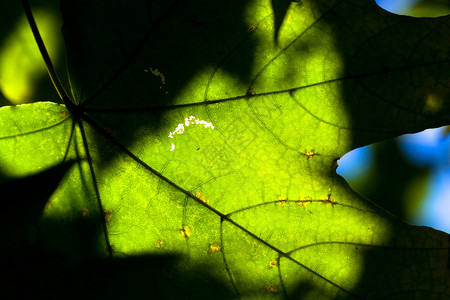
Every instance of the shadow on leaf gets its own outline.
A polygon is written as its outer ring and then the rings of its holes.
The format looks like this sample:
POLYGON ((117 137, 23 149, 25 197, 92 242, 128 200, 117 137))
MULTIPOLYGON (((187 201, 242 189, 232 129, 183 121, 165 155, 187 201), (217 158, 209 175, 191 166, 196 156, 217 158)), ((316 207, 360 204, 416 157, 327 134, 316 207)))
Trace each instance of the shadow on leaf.
POLYGON ((118 253, 115 259, 107 259, 103 248, 99 246, 102 234, 98 215, 80 213, 77 218, 61 215, 59 219, 51 218, 40 219, 48 200, 68 170, 74 165, 75 161, 69 161, 35 175, 12 180, 3 178, 1 185, 4 202, 1 219, 2 236, 3 240, 1 252, 3 270, 9 274, 2 281, 1 295, 7 299, 36 297, 41 298, 105 298, 110 299, 137 298, 164 299, 184 298, 193 299, 232 299, 232 292, 208 271, 209 266, 200 264, 192 269, 183 269, 183 260, 177 255, 142 255, 127 257, 118 253))

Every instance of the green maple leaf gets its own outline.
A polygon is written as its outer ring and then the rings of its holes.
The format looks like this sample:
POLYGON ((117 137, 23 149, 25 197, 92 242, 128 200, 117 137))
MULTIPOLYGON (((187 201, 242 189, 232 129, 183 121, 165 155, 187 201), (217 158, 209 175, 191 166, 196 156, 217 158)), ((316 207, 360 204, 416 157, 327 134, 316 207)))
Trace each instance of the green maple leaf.
POLYGON ((449 258, 449 235, 432 229, 408 225, 353 191, 335 171, 338 159, 351 149, 403 134, 450 124, 449 81, 449 17, 421 19, 393 15, 382 10, 372 1, 222 1, 126 2, 116 5, 100 1, 63 1, 64 35, 67 52, 73 104, 66 101, 66 106, 47 102, 0 109, 0 143, 1 171, 11 177, 29 176, 67 160, 76 161, 51 197, 42 215, 39 228, 39 247, 68 255, 73 259, 83 261, 95 252, 127 262, 134 257, 147 258, 146 263, 133 264, 130 272, 153 273, 148 287, 140 285, 140 290, 149 293, 159 289, 160 296, 173 297, 187 296, 261 298, 396 298, 450 297, 449 258))

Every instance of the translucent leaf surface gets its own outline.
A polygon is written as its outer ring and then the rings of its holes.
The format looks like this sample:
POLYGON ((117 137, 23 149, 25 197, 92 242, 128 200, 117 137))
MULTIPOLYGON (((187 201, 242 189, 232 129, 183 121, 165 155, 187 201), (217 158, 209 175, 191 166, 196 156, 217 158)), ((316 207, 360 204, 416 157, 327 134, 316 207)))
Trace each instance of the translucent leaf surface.
POLYGON ((250 298, 334 299, 349 298, 450 298, 449 259, 449 235, 427 228, 407 225, 356 193, 335 172, 337 159, 351 149, 392 137, 450 123, 449 82, 449 18, 417 19, 389 14, 371 1, 144 1, 65 1, 61 2, 72 92, 80 111, 71 114, 57 104, 41 103, 1 109, 1 167, 25 175, 68 158, 81 161, 70 171, 49 202, 41 222, 41 232, 50 248, 76 256, 73 234, 74 222, 92 219, 92 249, 117 258, 164 255, 177 258, 161 276, 167 297, 195 296, 222 297, 225 290, 235 297, 250 298), (47 224, 53 219, 73 220, 57 229, 47 224))

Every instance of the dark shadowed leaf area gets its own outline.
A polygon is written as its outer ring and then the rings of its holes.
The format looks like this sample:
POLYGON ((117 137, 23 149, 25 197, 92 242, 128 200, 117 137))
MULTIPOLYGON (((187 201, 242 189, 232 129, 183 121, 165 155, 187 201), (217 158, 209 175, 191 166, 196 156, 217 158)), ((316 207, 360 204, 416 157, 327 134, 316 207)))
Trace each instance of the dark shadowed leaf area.
MULTIPOLYGON (((0 165, 5 213, 3 262, 10 276, 2 291, 9 297, 45 295, 49 298, 68 297, 186 299, 450 299, 449 235, 430 228, 408 225, 357 193, 335 172, 337 160, 352 149, 408 133, 450 124, 449 17, 416 18, 394 15, 379 8, 373 0, 323 1, 242 0, 234 1, 87 1, 63 0, 61 6, 71 94, 76 106, 45 102, 0 108, 0 165)), ((386 196, 394 192, 385 187, 386 196)))

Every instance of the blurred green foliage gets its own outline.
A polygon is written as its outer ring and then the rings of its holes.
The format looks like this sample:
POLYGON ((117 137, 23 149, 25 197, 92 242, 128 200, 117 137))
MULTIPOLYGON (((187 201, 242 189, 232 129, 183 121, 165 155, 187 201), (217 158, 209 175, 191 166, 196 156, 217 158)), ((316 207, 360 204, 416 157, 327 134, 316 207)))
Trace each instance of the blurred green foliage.
MULTIPOLYGON (((18 104, 36 101, 58 101, 58 96, 48 76, 46 68, 23 11, 20 1, 2 1, 0 5, 0 94, 0 105, 18 104)), ((67 82, 66 68, 61 31, 62 21, 59 11, 59 1, 50 1, 41 0, 32 2, 34 15, 47 49, 60 76, 67 82)))

